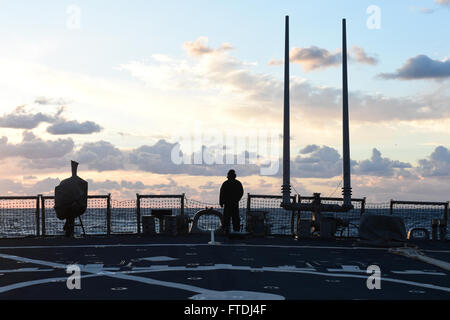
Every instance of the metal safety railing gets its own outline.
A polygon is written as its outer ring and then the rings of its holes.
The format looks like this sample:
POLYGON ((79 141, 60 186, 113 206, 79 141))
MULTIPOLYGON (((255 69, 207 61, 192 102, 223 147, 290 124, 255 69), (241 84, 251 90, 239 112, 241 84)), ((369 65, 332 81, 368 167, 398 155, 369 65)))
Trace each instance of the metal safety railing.
POLYGON ((0 197, 0 237, 16 237, 37 236, 41 236, 40 223, 40 195, 36 196, 4 196, 0 197))
POLYGON ((397 215, 402 217, 404 221, 406 229, 410 230, 414 228, 419 228, 426 229, 432 235, 433 223, 437 220, 446 229, 448 225, 448 218, 449 202, 438 202, 416 201, 408 201, 394 200, 390 199, 389 212, 390 215, 397 215))
MULTIPOLYGON (((137 194, 135 200, 115 200, 108 195, 88 195, 88 208, 81 218, 87 235, 142 234, 142 217, 150 215, 156 210, 170 210, 172 215, 184 215, 190 219, 194 218, 195 213, 206 208, 211 208, 223 214, 223 209, 217 204, 210 204, 195 200, 189 199, 184 194, 174 195, 145 195, 137 194)), ((6 196, 0 197, 0 238, 14 238, 64 235, 63 229, 64 221, 59 220, 54 209, 54 196, 6 196)), ((407 229, 420 227, 431 231, 432 219, 439 219, 448 225, 448 218, 449 202, 402 201, 394 200, 383 203, 366 203, 366 198, 356 198, 351 200, 354 208, 348 212, 339 212, 334 215, 350 222, 345 237, 357 237, 360 217, 364 214, 398 215, 403 218, 407 229)), ((242 230, 248 230, 248 219, 252 211, 263 211, 267 213, 265 221, 268 234, 292 236, 297 234, 299 219, 311 219, 312 212, 288 211, 281 207, 282 195, 261 195, 249 194, 239 202, 239 210, 242 230)), ((292 196, 291 201, 296 202, 307 203, 312 201, 315 197, 292 196)), ((339 204, 344 200, 341 198, 322 197, 322 203, 339 204)), ((210 219, 218 219, 212 215, 210 219)), ((204 224, 209 225, 207 220, 204 224)), ((210 223, 215 224, 217 220, 210 223)))
MULTIPOLYGON (((102 234, 111 235, 111 194, 106 195, 88 195, 88 206, 86 211, 82 216, 82 220, 87 234, 102 234)), ((58 235, 62 234, 64 221, 57 218, 54 208, 54 196, 44 196, 40 195, 41 203, 41 212, 42 236, 58 235)))
MULTIPOLYGON (((184 215, 185 201, 185 194, 177 195, 143 195, 137 194, 136 213, 137 233, 140 234, 142 227, 142 216, 150 215, 152 210, 159 210, 163 209, 170 210, 176 215, 184 215)), ((159 228, 158 220, 156 227, 159 228)))

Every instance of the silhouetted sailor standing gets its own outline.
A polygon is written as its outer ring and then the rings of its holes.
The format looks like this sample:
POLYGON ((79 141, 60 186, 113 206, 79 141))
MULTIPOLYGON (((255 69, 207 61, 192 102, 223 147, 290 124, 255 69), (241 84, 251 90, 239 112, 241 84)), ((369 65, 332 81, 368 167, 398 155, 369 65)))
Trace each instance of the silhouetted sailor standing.
POLYGON ((220 190, 220 206, 224 208, 224 213, 223 220, 224 225, 223 227, 225 234, 229 234, 230 226, 230 220, 232 220, 233 230, 236 232, 240 231, 239 201, 240 201, 244 193, 243 187, 240 181, 236 179, 236 175, 235 170, 230 170, 227 175, 228 180, 223 183, 220 190))

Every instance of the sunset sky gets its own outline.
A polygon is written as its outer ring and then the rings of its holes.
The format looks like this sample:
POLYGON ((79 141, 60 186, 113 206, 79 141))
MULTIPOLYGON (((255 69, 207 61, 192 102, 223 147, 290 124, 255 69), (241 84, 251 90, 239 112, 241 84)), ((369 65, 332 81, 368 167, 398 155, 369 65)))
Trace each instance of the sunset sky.
MULTIPOLYGON (((69 176, 71 159, 80 162, 79 176, 89 181, 90 194, 112 193, 115 198, 133 198, 137 194, 186 193, 187 197, 214 203, 218 201, 218 192, 229 168, 235 168, 246 192, 262 194, 281 194, 281 168, 273 175, 261 175, 262 164, 175 164, 171 156, 177 143, 185 156, 200 152, 203 145, 211 151, 221 146, 221 141, 211 137, 227 137, 247 143, 228 146, 227 152, 236 156, 256 153, 265 156, 250 137, 267 133, 280 137, 282 133, 284 30, 284 16, 290 15, 291 67, 291 130, 292 184, 302 196, 320 192, 325 196, 340 194, 342 158, 341 109, 341 19, 347 19, 349 65, 350 127, 353 195, 375 203, 392 199, 450 201, 450 0, 394 1, 210 1, 138 1, 46 1, 1 1, 0 19, 0 195, 31 195, 52 193, 59 181, 69 176), (204 139, 192 142, 200 134, 204 139)), ((272 160, 282 155, 279 147, 272 160)))

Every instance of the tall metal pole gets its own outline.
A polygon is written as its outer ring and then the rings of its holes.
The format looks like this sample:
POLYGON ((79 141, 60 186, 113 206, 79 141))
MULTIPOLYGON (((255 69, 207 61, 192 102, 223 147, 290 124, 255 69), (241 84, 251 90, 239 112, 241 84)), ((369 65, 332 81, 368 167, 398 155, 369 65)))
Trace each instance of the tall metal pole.
POLYGON ((351 184, 350 161, 350 153, 349 130, 349 123, 348 100, 348 85, 347 62, 347 50, 346 27, 346 19, 343 19, 342 23, 343 41, 342 57, 343 61, 343 120, 343 178, 344 184, 343 188, 344 204, 346 206, 351 206, 351 184))
POLYGON ((283 204, 287 206, 290 202, 290 193, 291 189, 290 182, 290 75, 289 68, 290 64, 289 47, 289 16, 286 16, 285 47, 285 66, 284 89, 284 109, 283 152, 283 184, 282 186, 283 204))

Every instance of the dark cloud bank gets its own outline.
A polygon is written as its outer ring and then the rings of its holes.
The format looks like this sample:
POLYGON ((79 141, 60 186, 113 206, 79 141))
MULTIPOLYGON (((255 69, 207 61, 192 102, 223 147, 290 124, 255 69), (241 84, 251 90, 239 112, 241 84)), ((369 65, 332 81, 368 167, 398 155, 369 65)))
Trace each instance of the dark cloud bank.
POLYGON ((443 61, 434 60, 425 55, 418 55, 418 56, 408 59, 405 64, 394 73, 383 73, 378 76, 384 79, 399 79, 404 80, 427 79, 442 79, 450 77, 450 58, 443 61))
POLYGON ((55 114, 51 114, 39 112, 35 113, 28 111, 26 111, 25 106, 19 106, 12 112, 0 116, 0 127, 4 128, 23 129, 29 130, 37 128, 40 124, 45 123, 51 124, 47 128, 47 132, 53 135, 61 135, 80 134, 84 135, 99 132, 104 128, 92 121, 79 122, 74 120, 68 120, 63 117, 64 107, 59 107, 55 114))
MULTIPOLYGON (((245 152, 246 164, 237 164, 238 155, 227 155, 234 160, 234 164, 213 164, 209 165, 204 161, 199 164, 191 164, 194 158, 201 159, 198 152, 191 155, 185 155, 182 151, 173 153, 178 156, 190 159, 189 163, 176 164, 172 159, 173 151, 179 149, 179 144, 161 140, 153 145, 145 145, 135 149, 123 151, 106 141, 91 142, 84 144, 76 150, 74 141, 70 138, 47 141, 35 136, 32 132, 24 131, 22 142, 15 144, 8 141, 7 137, 0 138, 0 159, 17 158, 21 167, 35 169, 44 169, 65 170, 70 160, 76 160, 84 167, 90 170, 101 172, 116 170, 135 170, 159 174, 182 174, 196 176, 224 176, 229 169, 233 168, 237 170, 240 176, 260 175, 260 169, 267 164, 259 165, 254 162, 250 162, 250 153, 245 152)), ((382 177, 403 177, 414 178, 420 175, 425 177, 450 176, 450 150, 443 146, 436 148, 428 158, 419 160, 419 165, 414 167, 409 163, 402 162, 383 157, 379 150, 373 149, 371 158, 360 161, 352 161, 352 172, 356 175, 364 175, 382 177)), ((292 176, 300 178, 329 178, 340 176, 342 172, 342 158, 338 150, 328 146, 309 145, 298 151, 291 162, 292 176)), ((205 159, 205 155, 214 153, 215 149, 203 146, 202 151, 205 159)), ((280 168, 275 176, 281 176, 281 158, 280 168)))

